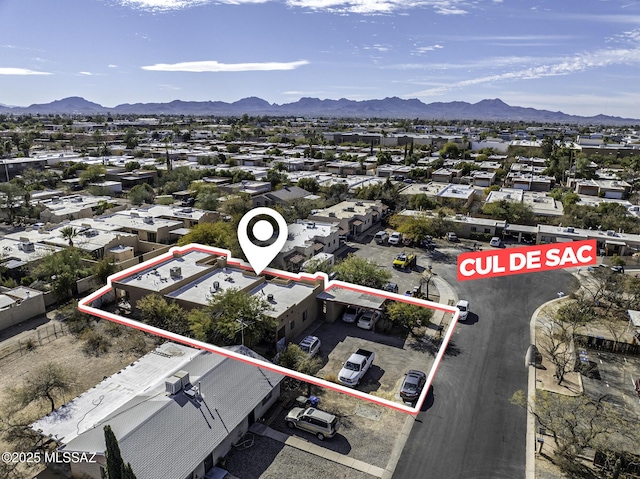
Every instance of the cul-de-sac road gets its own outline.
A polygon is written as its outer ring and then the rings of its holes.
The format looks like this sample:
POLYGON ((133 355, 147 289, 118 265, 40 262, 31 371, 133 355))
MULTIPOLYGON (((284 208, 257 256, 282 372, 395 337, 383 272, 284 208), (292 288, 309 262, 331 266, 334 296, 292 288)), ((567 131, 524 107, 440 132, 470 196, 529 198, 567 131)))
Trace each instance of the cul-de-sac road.
POLYGON ((525 477, 525 451, 526 411, 509 403, 509 399, 516 390, 527 388, 527 369, 525 365, 525 354, 530 343, 529 324, 533 312, 542 304, 557 297, 558 292, 570 292, 571 276, 566 270, 517 275, 457 283, 454 264, 434 264, 434 270, 456 289, 460 298, 470 300, 473 315, 464 323, 458 324, 451 344, 434 380, 432 392, 417 418, 394 474, 394 479, 459 479, 517 479, 525 477))

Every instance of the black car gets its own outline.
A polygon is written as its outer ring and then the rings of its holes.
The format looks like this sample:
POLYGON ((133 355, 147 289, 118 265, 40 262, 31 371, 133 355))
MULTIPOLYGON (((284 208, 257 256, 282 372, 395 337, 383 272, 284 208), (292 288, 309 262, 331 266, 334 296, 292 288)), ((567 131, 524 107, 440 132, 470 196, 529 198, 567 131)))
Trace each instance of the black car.
POLYGON ((399 289, 398 285, 395 283, 387 283, 383 288, 384 291, 386 291, 394 293, 398 293, 399 289))
POLYGON ((409 370, 406 374, 400 389, 400 397, 406 402, 415 402, 419 397, 424 387, 426 380, 426 375, 424 372, 416 370, 409 370))

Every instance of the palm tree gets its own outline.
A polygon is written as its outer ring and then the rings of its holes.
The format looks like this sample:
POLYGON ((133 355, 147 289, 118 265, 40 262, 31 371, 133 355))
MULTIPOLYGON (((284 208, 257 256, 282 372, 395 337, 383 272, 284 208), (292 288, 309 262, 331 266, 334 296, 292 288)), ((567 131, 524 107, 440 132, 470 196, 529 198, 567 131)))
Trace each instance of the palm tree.
POLYGON ((70 247, 74 247, 73 240, 73 239, 77 237, 79 235, 79 231, 74 227, 72 226, 66 226, 62 228, 61 227, 60 232, 62 238, 68 241, 70 247))

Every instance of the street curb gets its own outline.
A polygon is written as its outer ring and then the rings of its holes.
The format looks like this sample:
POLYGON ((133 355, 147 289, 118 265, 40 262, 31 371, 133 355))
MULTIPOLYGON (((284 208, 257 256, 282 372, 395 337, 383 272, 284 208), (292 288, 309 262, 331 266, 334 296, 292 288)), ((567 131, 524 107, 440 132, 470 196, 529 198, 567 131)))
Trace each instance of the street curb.
MULTIPOLYGON (((528 378, 527 407, 526 459, 525 464, 525 475, 526 479, 535 479, 536 475, 535 462, 535 457, 537 447, 535 425, 535 417, 531 412, 528 406, 535 397, 536 385, 536 369, 535 365, 529 365, 528 378)), ((536 326, 538 317, 543 308, 555 302, 566 300, 568 296, 563 296, 546 302, 539 306, 532 315, 530 322, 530 345, 536 345, 536 326)))

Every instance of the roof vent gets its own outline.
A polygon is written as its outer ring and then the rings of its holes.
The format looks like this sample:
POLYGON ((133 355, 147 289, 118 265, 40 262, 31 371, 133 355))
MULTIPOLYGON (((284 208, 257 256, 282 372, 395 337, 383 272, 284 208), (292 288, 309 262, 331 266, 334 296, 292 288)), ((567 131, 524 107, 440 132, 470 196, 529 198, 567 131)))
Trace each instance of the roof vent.
POLYGON ((175 266, 170 268, 170 277, 176 279, 174 278, 179 278, 182 276, 181 271, 181 267, 177 266, 175 266))
POLYGON ((269 302, 273 302, 274 300, 274 296, 273 294, 269 294, 267 295, 267 299, 269 302))

